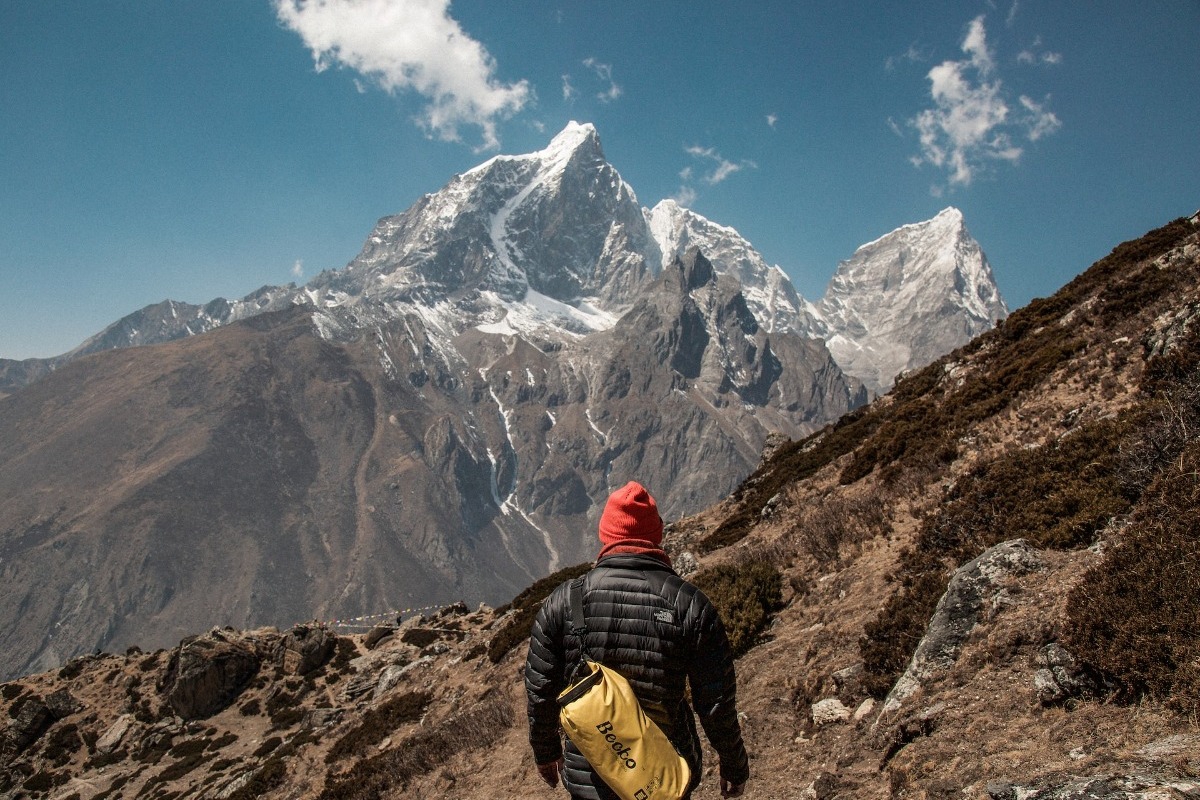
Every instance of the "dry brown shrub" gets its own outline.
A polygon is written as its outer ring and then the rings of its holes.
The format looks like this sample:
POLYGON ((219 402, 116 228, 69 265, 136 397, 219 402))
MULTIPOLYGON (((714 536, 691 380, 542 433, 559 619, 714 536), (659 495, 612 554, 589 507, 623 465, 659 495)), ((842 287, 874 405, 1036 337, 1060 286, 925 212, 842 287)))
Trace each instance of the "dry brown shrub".
POLYGON ((742 655, 754 645, 769 621, 770 615, 782 606, 782 575, 773 563, 761 559, 741 563, 727 563, 704 569, 694 575, 692 581, 712 602, 721 617, 735 657, 742 655))
POLYGON ((1067 635, 1068 646, 1084 660, 1118 681, 1120 699, 1135 700, 1147 695, 1181 711, 1193 714, 1200 712, 1200 444, 1193 443, 1161 478, 1151 485, 1118 542, 1106 553, 1103 562, 1088 572, 1069 598, 1068 616, 1072 626, 1067 635))
POLYGON ((419 720, 431 699, 430 693, 417 691, 404 693, 388 699, 378 707, 369 709, 362 717, 358 725, 346 733, 332 746, 325 759, 328 764, 339 759, 361 753, 388 737, 401 725, 419 720))
POLYGON ((844 549, 890 532, 891 522, 885 500, 878 493, 849 495, 837 492, 830 492, 799 512, 785 536, 787 542, 793 546, 796 552, 806 554, 819 565, 825 566, 837 562, 844 554, 844 549))
POLYGON ((584 574, 591 569, 592 564, 587 562, 562 569, 536 582, 516 596, 510 604, 497 609, 495 613, 500 614, 509 608, 516 611, 494 635, 488 645, 488 656, 492 663, 497 663, 514 648, 528 640, 531 634, 534 620, 543 600, 560 584, 584 574))

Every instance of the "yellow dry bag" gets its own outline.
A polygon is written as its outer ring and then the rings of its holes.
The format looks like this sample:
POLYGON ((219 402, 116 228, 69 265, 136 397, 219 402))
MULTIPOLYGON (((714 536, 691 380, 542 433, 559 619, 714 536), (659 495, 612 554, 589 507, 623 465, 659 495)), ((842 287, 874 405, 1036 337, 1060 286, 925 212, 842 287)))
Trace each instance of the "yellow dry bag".
MULTIPOLYGON (((560 722, 566 735, 608 786, 624 800, 679 800, 687 789, 691 776, 690 768, 655 722, 646 715, 628 681, 616 671, 590 659, 585 654, 583 663, 589 672, 559 694, 560 722)), ((582 577, 571 584, 571 596, 574 634, 578 635, 583 650, 583 636, 586 632, 582 609, 582 577)))

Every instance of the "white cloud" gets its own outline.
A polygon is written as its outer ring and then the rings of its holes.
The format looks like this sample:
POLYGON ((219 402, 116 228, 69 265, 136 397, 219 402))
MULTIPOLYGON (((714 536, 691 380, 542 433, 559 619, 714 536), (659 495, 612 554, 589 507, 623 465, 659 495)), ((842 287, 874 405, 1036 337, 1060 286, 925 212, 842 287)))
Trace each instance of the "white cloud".
POLYGON ((623 95, 623 89, 612 78, 612 65, 599 62, 594 58, 589 57, 581 63, 592 70, 600 81, 607 84, 606 88, 596 94, 597 99, 605 103, 614 101, 623 95))
POLYGON ((1014 24, 1019 11, 1019 4, 1018 0, 1014 0, 1011 6, 1006 19, 1006 26, 1011 28, 1014 24))
POLYGON ((778 120, 778 116, 774 113, 766 115, 766 120, 769 127, 774 128, 778 120))
POLYGON ((969 25, 967 34, 962 45, 962 51, 970 56, 970 63, 986 76, 991 72, 994 66, 993 57, 986 41, 986 32, 984 26, 984 17, 980 16, 975 18, 969 25))
POLYGON ((299 279, 304 276, 303 262, 298 258, 294 263, 291 269, 291 273, 294 278, 299 279))
POLYGON ((1024 151, 1014 137, 1021 132, 1028 141, 1034 141, 1057 130, 1062 125, 1053 114, 1026 97, 1020 97, 1021 111, 1014 113, 1007 100, 1002 81, 996 75, 995 59, 987 40, 983 16, 971 20, 961 48, 967 59, 941 62, 927 73, 933 107, 920 112, 909 122, 918 132, 921 156, 912 160, 916 165, 928 164, 947 171, 950 185, 969 186, 978 170, 990 161, 1017 162, 1024 151))
POLYGON ((1041 36, 1035 38, 1032 46, 1018 53, 1017 58, 1018 62, 1024 64, 1031 64, 1057 65, 1062 62, 1062 53, 1044 51, 1041 36))
POLYGON ((482 149, 498 148, 497 122, 520 111, 532 98, 527 80, 507 85, 495 79, 496 63, 484 46, 467 35, 449 13, 449 0, 273 0, 278 19, 301 37, 311 51, 318 73, 332 66, 350 67, 390 93, 414 91, 429 101, 417 120, 430 134, 447 141, 460 141, 460 126, 477 126, 482 130, 482 149))
POLYGON ((734 163, 724 158, 713 148, 704 148, 697 145, 685 148, 685 152, 695 158, 714 162, 715 165, 710 172, 700 179, 710 185, 715 185, 720 183, 730 176, 746 167, 756 167, 753 161, 744 161, 740 163, 734 163))
POLYGON ((1020 96, 1019 101, 1028 113, 1024 122, 1027 127, 1029 141, 1036 141, 1047 135, 1055 132, 1063 125, 1057 116, 1026 96, 1020 96))
POLYGON ((910 45, 906 52, 898 56, 889 56, 885 61, 884 67, 886 71, 894 71, 902 62, 915 63, 927 60, 928 56, 915 43, 910 45))
POLYGON ((577 91, 571 83, 571 77, 568 73, 561 76, 562 82, 562 92, 563 100, 568 102, 573 100, 577 94, 577 91))
POLYGON ((685 152, 693 158, 703 163, 703 168, 698 170, 697 165, 687 165, 678 173, 682 184, 680 188, 672 198, 681 206, 691 207, 698 198, 698 193, 692 183, 698 181, 713 187, 732 175, 746 168, 757 168, 757 164, 749 159, 738 162, 733 162, 723 157, 715 148, 693 145, 684 148, 685 152))
POLYGON ((694 188, 683 184, 678 191, 670 198, 682 207, 689 208, 694 204, 698 196, 694 188))

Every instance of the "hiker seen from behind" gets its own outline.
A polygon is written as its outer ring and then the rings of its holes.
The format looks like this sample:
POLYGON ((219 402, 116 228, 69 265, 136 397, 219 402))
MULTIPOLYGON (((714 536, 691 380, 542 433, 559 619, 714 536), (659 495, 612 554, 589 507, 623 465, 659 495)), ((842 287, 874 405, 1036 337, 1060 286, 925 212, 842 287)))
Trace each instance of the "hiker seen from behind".
MULTIPOLYGON (((701 748, 696 717, 719 758, 721 796, 741 797, 749 776, 748 760, 737 716, 735 671, 732 653, 722 621, 713 605, 699 589, 676 574, 662 546, 663 524, 654 499, 643 485, 632 481, 610 495, 599 523, 600 552, 594 567, 580 579, 575 595, 583 617, 573 625, 571 580, 561 584, 546 600, 535 618, 525 670, 531 745, 539 774, 551 788, 561 781, 573 799, 614 800, 619 797, 569 739, 564 743, 560 721, 559 695, 577 678, 580 665, 590 658, 626 678, 646 716, 655 722, 690 769, 690 779, 678 798, 689 798, 702 776, 701 748)), ((650 792, 649 800, 669 800, 660 793, 650 792)))

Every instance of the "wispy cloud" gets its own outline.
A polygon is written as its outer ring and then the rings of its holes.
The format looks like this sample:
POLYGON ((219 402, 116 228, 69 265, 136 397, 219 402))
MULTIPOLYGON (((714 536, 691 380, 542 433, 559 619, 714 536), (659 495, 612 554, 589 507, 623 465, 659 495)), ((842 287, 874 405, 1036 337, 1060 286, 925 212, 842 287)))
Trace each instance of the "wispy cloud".
POLYGON ((1023 96, 1019 100, 1019 109, 1011 106, 1002 82, 996 73, 996 61, 987 39, 983 16, 971 20, 961 46, 965 59, 944 61, 927 72, 933 106, 922 111, 908 122, 918 133, 921 152, 911 160, 917 165, 928 164, 947 171, 949 186, 968 186, 982 167, 993 162, 1017 163, 1024 151, 1017 139, 1034 141, 1057 130, 1062 123, 1043 106, 1023 96))
POLYGON ((297 259, 294 263, 291 269, 291 273, 294 278, 299 279, 304 276, 303 260, 297 259))
POLYGON ((707 148, 695 145, 684 148, 685 152, 697 159, 706 162, 712 162, 712 169, 699 179, 710 185, 719 184, 730 176, 746 167, 756 167, 755 163, 747 160, 737 163, 729 161, 713 148, 707 148))
POLYGON ((1054 133, 1060 128, 1062 124, 1055 114, 1045 109, 1043 105, 1037 103, 1026 96, 1021 96, 1018 100, 1028 113, 1023 121, 1028 130, 1027 135, 1030 141, 1036 141, 1047 135, 1054 133))
POLYGON ((757 164, 749 159, 735 162, 724 157, 715 148, 692 145, 684 148, 685 152, 697 162, 686 166, 678 172, 682 185, 672 198, 682 206, 689 207, 698 199, 698 192, 693 184, 697 182, 712 186, 718 185, 736 173, 746 168, 757 168, 757 164))
POLYGON ((564 74, 561 76, 562 84, 562 95, 564 101, 571 101, 577 96, 577 92, 572 83, 570 74, 564 74))
POLYGON ((769 127, 774 128, 778 120, 778 115, 772 113, 767 115, 766 116, 766 120, 769 127))
POLYGON ((901 63, 919 63, 928 60, 929 56, 915 44, 911 44, 904 54, 897 56, 889 56, 886 60, 884 66, 888 72, 893 72, 901 63))
POLYGON ((1015 0, 1010 7, 1006 20, 1006 26, 1011 28, 1014 24, 1019 10, 1019 0, 1015 0))
POLYGON ((612 65, 600 62, 594 58, 589 57, 583 61, 583 65, 590 69, 602 83, 606 84, 606 87, 596 94, 596 98, 606 103, 614 101, 623 95, 623 89, 612 78, 612 65))
POLYGON ((482 132, 481 150, 498 148, 497 122, 520 111, 533 97, 527 81, 506 84, 496 79, 496 62, 482 44, 468 36, 449 14, 449 0, 273 0, 278 20, 299 35, 311 51, 318 73, 332 66, 349 67, 390 93, 414 91, 428 100, 417 121, 431 135, 447 141, 461 141, 461 126, 477 126, 482 132))
POLYGON ((1061 53, 1053 52, 1044 50, 1040 37, 1037 37, 1032 46, 1018 53, 1017 58, 1018 62, 1024 64, 1035 64, 1056 65, 1061 63, 1062 59, 1061 53))
POLYGON ((686 208, 691 208, 697 200, 698 195, 694 188, 686 184, 680 186, 679 190, 670 198, 679 205, 686 208))

